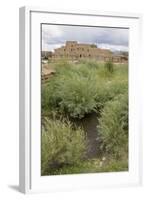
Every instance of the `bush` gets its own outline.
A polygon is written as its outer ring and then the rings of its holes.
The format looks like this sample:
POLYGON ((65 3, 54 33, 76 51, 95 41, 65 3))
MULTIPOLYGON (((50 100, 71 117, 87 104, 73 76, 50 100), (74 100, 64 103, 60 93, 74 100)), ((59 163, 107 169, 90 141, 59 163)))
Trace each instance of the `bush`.
POLYGON ((42 84, 41 95, 41 113, 43 116, 46 115, 50 115, 50 113, 55 111, 56 113, 58 110, 59 102, 61 101, 60 96, 60 94, 56 91, 58 91, 58 87, 59 83, 56 78, 57 77, 52 77, 51 80, 47 81, 49 82, 45 84, 42 84))
POLYGON ((119 95, 119 96, 114 99, 114 100, 107 103, 106 104, 101 114, 101 118, 99 120, 98 132, 101 139, 102 143, 101 147, 104 152, 105 150, 105 153, 108 153, 116 158, 120 158, 126 154, 127 156, 128 152, 128 99, 127 95, 119 95))
POLYGON ((53 119, 55 120, 46 119, 45 117, 45 122, 44 122, 42 127, 41 154, 41 171, 42 175, 44 175, 50 173, 52 169, 54 170, 66 165, 72 165, 76 164, 82 160, 85 156, 86 142, 86 138, 85 134, 83 130, 79 128, 73 128, 71 123, 67 120, 62 119, 62 120, 53 119))
POLYGON ((59 104, 61 112, 66 113, 70 116, 74 118, 83 118, 86 113, 88 113, 92 112, 96 110, 96 81, 95 79, 89 80, 89 78, 79 77, 81 76, 75 75, 74 76, 69 78, 64 81, 64 85, 60 80, 61 87, 60 90, 60 94, 61 100, 59 104))
POLYGON ((111 61, 107 61, 104 66, 107 72, 109 73, 113 73, 114 69, 114 65, 111 61))
MULTIPOLYGON (((117 72, 116 71, 112 77, 107 75, 104 77, 100 76, 101 69, 102 71, 104 66, 100 66, 100 68, 89 67, 88 63, 85 62, 84 64, 78 64, 66 67, 57 67, 55 75, 49 80, 47 84, 42 86, 42 114, 49 114, 52 110, 57 112, 61 114, 67 115, 74 118, 83 118, 87 114, 95 111, 99 112, 103 107, 107 101, 112 100, 116 96, 123 93, 127 92, 128 88, 128 83, 126 79, 124 80, 117 76, 117 72)), ((121 69, 121 75, 123 70, 121 69)))
POLYGON ((128 83, 127 81, 115 80, 110 80, 104 81, 106 80, 100 80, 101 85, 99 84, 97 89, 96 102, 97 102, 96 106, 97 112, 101 112, 101 110, 105 105, 108 101, 110 101, 116 97, 117 96, 121 94, 123 94, 127 93, 128 89, 128 83), (101 86, 102 84, 102 88, 101 86))
POLYGON ((61 113, 61 114, 65 114, 71 117, 76 118, 76 117, 81 118, 87 113, 89 113, 96 110, 96 95, 97 81, 95 76, 95 72, 94 74, 90 71, 82 68, 80 71, 80 68, 76 69, 72 68, 74 69, 65 69, 57 71, 55 77, 50 80, 47 85, 43 86, 42 90, 42 111, 43 113, 50 112, 50 109, 55 110, 61 113), (44 92, 47 94, 43 94, 44 92), (88 72, 88 77, 87 75, 88 72))

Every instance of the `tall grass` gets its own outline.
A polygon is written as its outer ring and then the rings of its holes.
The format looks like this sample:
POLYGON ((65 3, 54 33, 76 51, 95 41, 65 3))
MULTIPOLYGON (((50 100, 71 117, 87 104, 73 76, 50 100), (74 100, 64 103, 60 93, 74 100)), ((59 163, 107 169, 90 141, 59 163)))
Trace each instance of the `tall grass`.
POLYGON ((108 154, 109 154, 115 158, 121 158, 126 155, 128 155, 128 98, 127 94, 122 94, 124 95, 118 95, 120 96, 114 98, 114 100, 107 102, 101 114, 101 118, 99 119, 98 132, 100 136, 102 143, 101 147, 103 151, 104 152, 108 154))
POLYGON ((104 66, 105 70, 109 73, 113 73, 114 71, 114 65, 111 61, 107 61, 104 66))
POLYGON ((84 159, 86 146, 86 136, 83 130, 79 128, 73 128, 71 123, 66 119, 56 120, 58 119, 53 119, 53 120, 45 118, 45 123, 43 123, 42 131, 41 144, 41 171, 42 175, 44 175, 50 173, 53 169, 57 169, 64 166, 77 164, 79 162, 84 159))
POLYGON ((46 114, 50 112, 50 110, 54 110, 60 113, 65 113, 71 117, 78 118, 82 118, 88 113, 95 111, 100 112, 100 109, 104 106, 105 102, 110 100, 116 96, 116 95, 125 93, 127 91, 128 83, 126 79, 121 79, 119 75, 115 72, 112 77, 107 74, 105 69, 102 65, 97 67, 91 67, 88 63, 83 64, 83 63, 69 65, 71 64, 65 62, 64 66, 61 62, 61 67, 57 65, 56 68, 56 72, 55 76, 48 81, 48 83, 42 86, 42 113, 46 113, 46 114), (105 71, 104 77, 100 74, 105 71))
POLYGON ((70 174, 87 173, 112 172, 127 171, 128 169, 128 165, 127 160, 121 160, 111 159, 113 158, 104 161, 104 162, 100 159, 97 158, 93 159, 88 159, 80 162, 75 165, 69 166, 63 166, 62 168, 58 169, 53 169, 50 173, 51 175, 66 174, 70 174))

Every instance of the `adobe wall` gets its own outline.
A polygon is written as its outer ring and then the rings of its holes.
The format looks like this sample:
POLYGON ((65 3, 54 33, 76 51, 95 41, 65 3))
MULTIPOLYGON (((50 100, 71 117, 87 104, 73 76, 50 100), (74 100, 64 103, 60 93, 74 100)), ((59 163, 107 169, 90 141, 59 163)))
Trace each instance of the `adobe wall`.
MULTIPOLYGON (((97 46, 92 44, 87 44, 77 43, 77 41, 67 41, 65 45, 66 46, 59 47, 61 48, 54 49, 54 53, 53 53, 47 57, 50 58, 48 59, 55 60, 63 58, 73 60, 84 59, 95 59, 99 61, 108 61, 110 60, 114 62, 126 62, 126 57, 125 60, 120 56, 115 56, 110 50, 97 48, 97 46)), ((128 61, 128 58, 127 59, 128 61)))

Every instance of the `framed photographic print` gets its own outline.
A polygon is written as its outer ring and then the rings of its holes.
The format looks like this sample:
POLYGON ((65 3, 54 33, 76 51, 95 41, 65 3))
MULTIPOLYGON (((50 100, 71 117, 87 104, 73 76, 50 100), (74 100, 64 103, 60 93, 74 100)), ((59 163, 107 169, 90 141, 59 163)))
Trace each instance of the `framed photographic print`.
POLYGON ((137 14, 124 14, 120 13, 71 11, 52 11, 44 9, 24 7, 20 9, 20 191, 26 193, 37 192, 70 190, 73 189, 86 189, 103 187, 140 185, 141 181, 142 139, 141 140, 140 118, 141 92, 140 92, 141 54, 141 16, 137 14))

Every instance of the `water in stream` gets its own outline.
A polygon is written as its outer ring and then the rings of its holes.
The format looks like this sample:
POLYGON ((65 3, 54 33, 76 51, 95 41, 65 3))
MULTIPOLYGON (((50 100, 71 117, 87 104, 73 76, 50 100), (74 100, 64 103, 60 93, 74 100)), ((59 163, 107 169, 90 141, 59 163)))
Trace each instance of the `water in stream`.
POLYGON ((88 144, 87 149, 87 157, 90 158, 94 158, 98 156, 98 157, 102 155, 101 154, 99 146, 100 142, 98 138, 98 129, 97 131, 98 120, 97 113, 89 113, 91 114, 87 114, 84 118, 80 119, 72 119, 71 121, 77 126, 79 126, 83 128, 87 135, 88 144))

